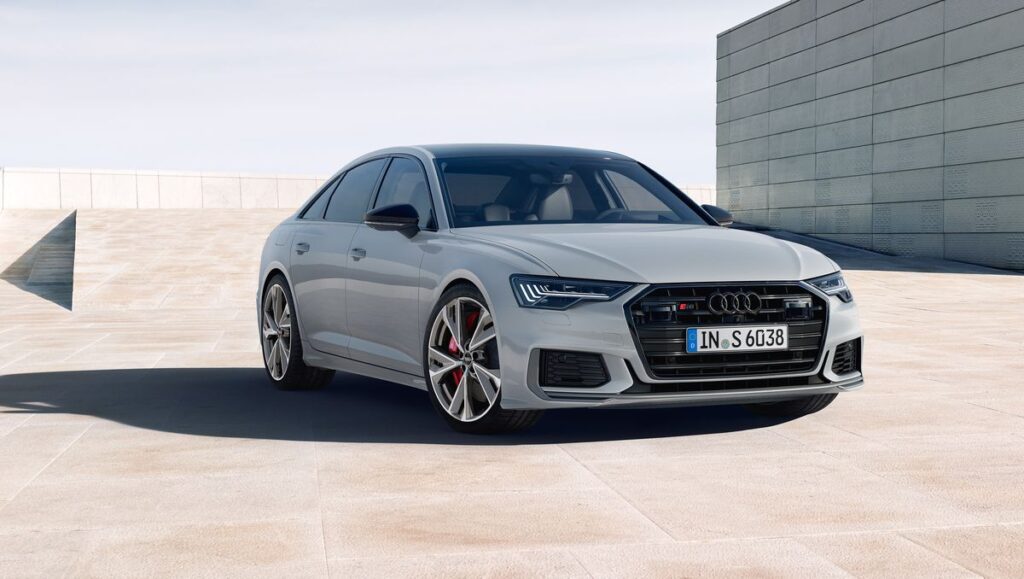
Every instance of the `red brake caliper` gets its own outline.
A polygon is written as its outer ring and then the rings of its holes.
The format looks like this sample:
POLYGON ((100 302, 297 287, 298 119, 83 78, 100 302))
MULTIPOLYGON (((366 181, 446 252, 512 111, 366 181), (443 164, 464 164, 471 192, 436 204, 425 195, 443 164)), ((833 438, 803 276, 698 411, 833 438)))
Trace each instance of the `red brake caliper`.
MULTIPOLYGON (((474 311, 469 313, 466 317, 465 325, 466 327, 465 331, 470 332, 473 328, 475 323, 479 315, 479 311, 474 311)), ((460 355, 458 343, 453 335, 450 339, 448 346, 449 353, 457 357, 460 355)), ((452 372, 453 378, 456 386, 460 382, 463 376, 463 370, 460 367, 452 372)))

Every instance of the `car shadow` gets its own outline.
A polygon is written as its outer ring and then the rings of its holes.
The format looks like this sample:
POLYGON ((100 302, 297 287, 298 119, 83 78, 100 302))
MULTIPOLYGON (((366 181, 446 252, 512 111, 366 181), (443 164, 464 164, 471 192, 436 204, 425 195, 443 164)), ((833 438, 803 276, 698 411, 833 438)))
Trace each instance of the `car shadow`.
POLYGON ((260 368, 173 368, 78 371, 0 375, 0 414, 61 414, 84 415, 146 429, 195 435, 244 438, 367 443, 407 443, 487 445, 542 444, 686 436, 756 429, 778 424, 781 420, 757 416, 735 406, 600 410, 575 409, 551 411, 529 431, 499 436, 473 436, 452 432, 435 413, 423 391, 340 372, 328 387, 319 391, 284 392, 274 389, 260 368))

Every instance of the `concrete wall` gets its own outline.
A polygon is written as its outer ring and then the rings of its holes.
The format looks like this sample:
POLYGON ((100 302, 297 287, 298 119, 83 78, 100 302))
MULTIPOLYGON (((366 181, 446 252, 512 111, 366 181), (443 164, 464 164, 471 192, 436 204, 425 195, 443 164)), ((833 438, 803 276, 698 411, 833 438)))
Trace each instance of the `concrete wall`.
POLYGON ((32 209, 171 208, 296 208, 329 176, 310 176, 213 173, 158 171, 128 171, 76 169, 0 168, 0 209, 28 208, 32 209))
POLYGON ((717 192, 719 204, 733 211, 739 220, 799 231, 893 254, 940 257, 1024 270, 1024 0, 795 0, 719 35, 717 69, 717 192))

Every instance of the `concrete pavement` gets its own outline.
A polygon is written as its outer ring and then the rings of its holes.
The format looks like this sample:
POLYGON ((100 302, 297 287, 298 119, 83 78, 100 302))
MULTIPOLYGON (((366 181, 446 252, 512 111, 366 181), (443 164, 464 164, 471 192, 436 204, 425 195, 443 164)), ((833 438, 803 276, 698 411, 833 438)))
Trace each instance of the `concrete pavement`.
POLYGON ((343 374, 322 392, 277 393, 262 374, 253 316, 256 258, 265 233, 287 212, 220 210, 87 210, 75 215, 73 271, 65 271, 67 232, 38 243, 68 218, 68 212, 6 211, 0 215, 0 576, 132 576, 153 575, 606 577, 699 576, 1021 576, 1024 569, 1024 332, 1024 276, 949 262, 891 258, 827 244, 820 246, 846 268, 866 329, 866 389, 845 395, 819 414, 783 423, 755 417, 738 408, 550 412, 531 432, 496 438, 463 437, 448 430, 419 391, 343 374), (34 254, 60 257, 35 262, 34 254))

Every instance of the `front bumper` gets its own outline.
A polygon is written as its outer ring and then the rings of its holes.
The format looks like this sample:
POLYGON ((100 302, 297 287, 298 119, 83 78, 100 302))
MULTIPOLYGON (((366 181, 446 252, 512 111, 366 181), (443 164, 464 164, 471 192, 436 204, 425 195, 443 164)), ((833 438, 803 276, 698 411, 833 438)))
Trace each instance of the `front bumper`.
POLYGON ((502 375, 502 404, 503 408, 534 409, 588 407, 711 405, 773 401, 808 395, 836 393, 857 389, 864 383, 861 371, 837 375, 830 370, 837 345, 863 337, 855 303, 844 303, 836 297, 828 297, 829 317, 821 355, 812 370, 797 373, 742 377, 742 383, 734 377, 703 377, 699 379, 669 380, 654 378, 646 369, 624 312, 624 306, 645 290, 647 286, 639 286, 610 302, 581 304, 566 311, 551 311, 520 308, 514 300, 502 300, 494 312, 498 330, 502 375), (545 349, 594 353, 601 355, 610 379, 598 388, 562 388, 542 387, 539 379, 540 351, 545 349), (716 387, 710 390, 673 393, 657 393, 666 386, 681 384, 691 385, 714 382, 716 387), (813 382, 817 383, 750 388, 743 385, 761 379, 793 378, 792 383, 813 382), (736 382, 737 388, 731 388, 728 382, 736 382))

